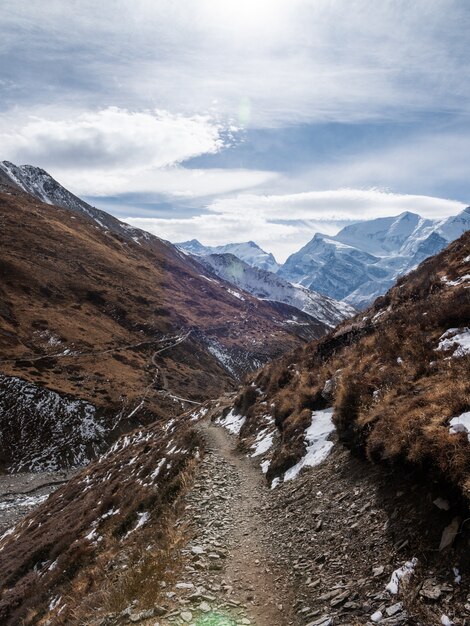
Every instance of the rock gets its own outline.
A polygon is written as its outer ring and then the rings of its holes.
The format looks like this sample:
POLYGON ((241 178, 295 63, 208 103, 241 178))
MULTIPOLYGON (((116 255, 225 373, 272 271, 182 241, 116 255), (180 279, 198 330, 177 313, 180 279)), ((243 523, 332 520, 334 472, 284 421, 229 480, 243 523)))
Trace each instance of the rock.
POLYGON ((193 617, 191 612, 189 611, 182 611, 180 614, 181 619, 186 622, 191 622, 192 618, 193 617))
POLYGON ((198 608, 203 612, 205 613, 209 613, 211 610, 211 609, 210 605, 206 602, 204 601, 203 603, 202 601, 198 608))
POLYGON ((377 623, 381 621, 383 617, 383 615, 381 611, 377 611, 371 615, 370 619, 373 623, 377 623))
POLYGON ((419 593, 421 596, 431 600, 437 600, 440 596, 442 592, 440 586, 436 584, 432 579, 425 580, 419 593))
POLYGON ((192 583, 177 583, 175 586, 176 589, 185 590, 189 590, 194 589, 194 584, 192 583))
POLYGON ((157 616, 162 616, 166 614, 167 612, 167 611, 164 607, 157 605, 155 605, 154 610, 154 614, 157 616))
POLYGON ((383 574, 385 568, 381 564, 381 566, 374 567, 372 568, 373 576, 375 577, 379 576, 383 574))
POLYGON ((129 620, 133 623, 137 623, 146 619, 148 619, 154 616, 154 610, 152 607, 151 609, 145 610, 138 613, 133 613, 129 614, 129 620))
POLYGON ((330 601, 330 605, 334 607, 335 606, 337 606, 346 600, 349 596, 351 592, 350 590, 345 590, 340 594, 335 597, 330 601))
POLYGON ((399 602, 394 604, 387 608, 386 609, 387 616, 391 617, 392 616, 402 611, 403 610, 403 606, 401 602, 399 602))
POLYGON ((308 623, 306 626, 332 626, 333 622, 333 621, 332 617, 328 616, 324 616, 316 620, 308 623))
POLYGON ((434 505, 438 508, 442 510, 449 511, 450 507, 449 501, 440 497, 437 497, 433 502, 434 505))
POLYGON ((454 517, 450 524, 444 528, 441 538, 439 549, 441 551, 452 545, 453 542, 458 532, 461 520, 460 517, 454 517))

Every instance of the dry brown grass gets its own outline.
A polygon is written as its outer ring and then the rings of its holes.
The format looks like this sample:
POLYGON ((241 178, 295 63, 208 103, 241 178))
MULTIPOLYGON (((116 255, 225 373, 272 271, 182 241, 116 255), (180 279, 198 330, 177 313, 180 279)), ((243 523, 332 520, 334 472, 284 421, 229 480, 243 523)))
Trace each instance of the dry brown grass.
MULTIPOLYGON (((271 364, 252 378, 264 393, 257 399, 275 405, 271 410, 281 434, 281 444, 275 452, 268 476, 273 477, 298 459, 303 452, 303 433, 308 420, 305 414, 334 404, 334 418, 340 440, 354 451, 375 462, 406 465, 447 480, 458 487, 467 498, 470 481, 470 447, 465 434, 451 435, 448 431, 449 419, 470 409, 470 357, 450 358, 448 354, 435 351, 440 337, 447 329, 467 327, 470 321, 470 290, 464 286, 450 287, 442 280, 443 276, 457 278, 470 272, 470 263, 461 260, 470 256, 470 232, 437 256, 424 263, 364 313, 344 323, 326 337, 271 364), (322 394, 327 380, 333 380, 332 394, 322 394)), ((256 415, 266 410, 258 403, 250 408, 244 428, 255 429, 256 415)))

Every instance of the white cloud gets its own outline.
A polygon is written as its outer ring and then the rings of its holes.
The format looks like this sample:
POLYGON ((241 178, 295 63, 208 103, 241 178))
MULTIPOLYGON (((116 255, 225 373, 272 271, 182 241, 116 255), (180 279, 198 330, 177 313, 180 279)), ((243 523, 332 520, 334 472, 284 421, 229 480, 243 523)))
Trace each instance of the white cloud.
POLYGON ((210 214, 174 219, 154 218, 126 218, 133 225, 175 242, 196 238, 206 245, 213 245, 251 240, 273 252, 280 262, 310 240, 316 231, 334 235, 345 222, 398 214, 406 210, 416 212, 426 217, 437 218, 455 214, 464 208, 464 203, 432 197, 389 193, 376 190, 343 189, 271 196, 260 196, 253 194, 241 194, 233 198, 219 199, 208 206, 210 214))
POLYGON ((311 185, 312 177, 318 186, 329 188, 337 185, 360 187, 373 185, 381 188, 404 189, 425 189, 432 194, 444 185, 450 187, 468 180, 468 173, 470 169, 470 131, 465 127, 459 130, 434 131, 428 128, 425 132, 415 133, 386 147, 379 148, 316 166, 301 173, 290 182, 296 189, 311 185))
POLYGON ((191 114, 215 108, 222 116, 236 118, 243 108, 243 122, 268 126, 305 121, 406 118, 424 110, 469 111, 470 84, 466 80, 468 49, 468 6, 456 0, 416 0, 412 2, 347 0, 185 0, 184 4, 163 0, 102 0, 99 7, 90 0, 81 0, 79 11, 74 3, 49 0, 46 9, 42 0, 31 0, 26 4, 11 0, 3 0, 0 33, 6 68, 11 69, 18 88, 16 94, 29 101, 49 102, 55 97, 66 103, 94 106, 108 102, 139 109, 155 106, 191 114))
POLYGON ((399 194, 373 189, 341 189, 337 190, 313 191, 293 194, 260 196, 255 194, 241 194, 232 198, 222 198, 215 201, 208 207, 210 211, 223 214, 248 215, 259 215, 271 220, 281 219, 297 220, 323 220, 330 221, 368 219, 380 216, 396 215, 404 211, 414 211, 426 217, 443 217, 455 213, 466 205, 456 201, 419 195, 399 194))
POLYGON ((219 169, 187 169, 183 167, 155 168, 142 167, 138 169, 97 169, 90 171, 77 170, 72 172, 62 171, 58 168, 51 171, 64 185, 78 195, 101 197, 125 194, 143 194, 147 196, 147 200, 151 201, 152 195, 165 195, 169 201, 183 199, 196 199, 234 192, 255 187, 273 180, 277 175, 271 172, 257 170, 219 169))
POLYGON ((12 129, 4 122, 0 131, 0 140, 4 155, 13 160, 25 161, 50 167, 57 167, 63 170, 69 168, 85 170, 123 168, 162 167, 177 163, 198 155, 217 152, 225 145, 220 135, 221 128, 206 116, 186 117, 159 110, 134 112, 114 107, 109 107, 98 111, 80 113, 57 119, 31 118, 24 122, 18 120, 16 128, 12 129))

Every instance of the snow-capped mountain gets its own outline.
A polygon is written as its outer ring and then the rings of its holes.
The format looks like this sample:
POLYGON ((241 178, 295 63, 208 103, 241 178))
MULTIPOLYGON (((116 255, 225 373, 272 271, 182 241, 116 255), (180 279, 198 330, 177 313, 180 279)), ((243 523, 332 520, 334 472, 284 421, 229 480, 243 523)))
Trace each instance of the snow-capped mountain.
POLYGON ((354 308, 343 302, 339 302, 331 298, 312 291, 304 287, 292 284, 274 273, 255 267, 251 266, 234 255, 226 253, 203 256, 202 263, 211 268, 217 276, 243 290, 261 299, 285 303, 298 309, 327 325, 332 327, 355 313, 354 308))
POLYGON ((328 236, 318 233, 302 249, 290 256, 279 271, 279 275, 290 281, 337 299, 343 299, 354 306, 363 307, 390 288, 399 276, 409 272, 425 259, 435 254, 470 228, 470 206, 459 214, 442 220, 425 219, 415 213, 405 212, 398 216, 374 219, 350 225, 344 228, 335 236, 328 236))
POLYGON ((90 217, 100 226, 108 230, 118 233, 126 239, 140 239, 148 237, 147 233, 121 222, 109 214, 90 205, 70 192, 59 183, 47 172, 41 168, 30 165, 16 165, 8 161, 0 161, 0 182, 12 184, 17 187, 47 204, 59 206, 90 217))
POLYGON ((240 243, 233 243, 217 246, 205 246, 195 239, 189 241, 178 243, 177 247, 191 254, 199 256, 206 256, 212 254, 230 254, 234 255, 252 267, 255 267, 272 272, 277 272, 280 267, 272 254, 265 251, 252 241, 240 243))

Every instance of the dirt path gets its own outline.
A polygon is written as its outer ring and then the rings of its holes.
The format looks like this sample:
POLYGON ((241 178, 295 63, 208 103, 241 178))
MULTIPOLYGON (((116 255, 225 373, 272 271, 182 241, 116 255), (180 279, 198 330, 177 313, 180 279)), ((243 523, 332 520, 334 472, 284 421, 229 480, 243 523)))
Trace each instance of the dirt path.
POLYGON ((260 472, 247 457, 237 453, 235 449, 236 441, 223 428, 204 422, 197 427, 206 441, 207 451, 202 463, 200 472, 187 498, 186 519, 181 522, 189 526, 191 539, 183 551, 185 577, 176 586, 177 600, 183 608, 170 615, 176 623, 225 626, 248 624, 259 626, 286 626, 295 622, 290 614, 292 603, 289 598, 287 573, 278 569, 273 551, 273 538, 265 505, 270 493, 260 472))

